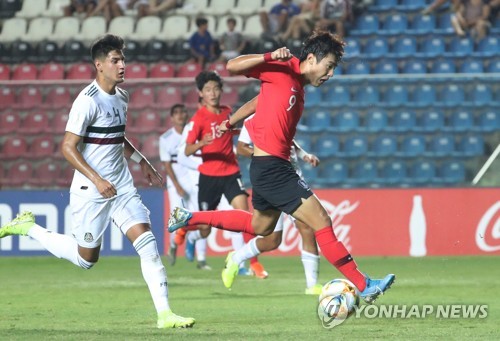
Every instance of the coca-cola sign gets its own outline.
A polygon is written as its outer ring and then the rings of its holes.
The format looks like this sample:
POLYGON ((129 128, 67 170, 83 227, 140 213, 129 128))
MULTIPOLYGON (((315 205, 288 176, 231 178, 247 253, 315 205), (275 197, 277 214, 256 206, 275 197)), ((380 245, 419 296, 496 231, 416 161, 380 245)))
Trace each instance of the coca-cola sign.
POLYGON ((476 232, 476 242, 478 247, 482 250, 486 252, 492 252, 500 250, 500 201, 498 201, 487 210, 481 219, 478 225, 476 232))

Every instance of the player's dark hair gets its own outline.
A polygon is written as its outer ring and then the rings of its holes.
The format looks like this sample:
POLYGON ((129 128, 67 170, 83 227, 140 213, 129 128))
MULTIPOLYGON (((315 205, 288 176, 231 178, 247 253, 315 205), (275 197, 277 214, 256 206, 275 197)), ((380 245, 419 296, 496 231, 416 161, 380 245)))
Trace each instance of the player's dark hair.
POLYGON ((186 108, 187 107, 183 104, 177 103, 178 104, 174 104, 171 108, 170 112, 171 116, 173 115, 176 110, 180 108, 181 109, 185 110, 186 108))
POLYGON ((232 17, 229 17, 226 22, 226 23, 230 23, 230 22, 234 24, 235 26, 236 24, 236 19, 232 17))
POLYGON ((199 27, 203 25, 208 24, 208 20, 207 19, 203 17, 198 17, 200 18, 197 18, 195 22, 197 27, 199 28, 199 27))
POLYGON ((92 60, 100 59, 107 56, 109 52, 115 50, 122 51, 125 47, 124 40, 120 37, 115 35, 109 34, 105 34, 107 35, 101 37, 92 43, 90 51, 92 60))
POLYGON ((218 83, 219 86, 222 90, 223 84, 222 79, 216 71, 203 71, 197 75, 195 80, 198 90, 200 91, 203 89, 204 85, 210 81, 214 81, 218 83))
POLYGON ((335 62, 337 66, 341 62, 344 52, 344 47, 346 44, 340 37, 327 31, 321 30, 315 30, 303 43, 303 47, 301 51, 299 60, 302 61, 306 60, 308 54, 311 53, 315 56, 318 63, 329 54, 333 54, 335 57, 335 62))

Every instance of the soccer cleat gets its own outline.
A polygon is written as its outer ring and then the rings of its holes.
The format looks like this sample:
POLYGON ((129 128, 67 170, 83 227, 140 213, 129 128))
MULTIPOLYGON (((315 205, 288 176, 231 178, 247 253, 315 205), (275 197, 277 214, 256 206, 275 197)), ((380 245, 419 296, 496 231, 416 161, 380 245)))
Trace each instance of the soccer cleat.
POLYGON ((158 316, 157 328, 187 328, 192 327, 195 323, 195 318, 187 318, 174 314, 170 309, 159 313, 158 316))
POLYGON ((209 271, 213 269, 205 262, 207 261, 198 261, 197 268, 201 270, 205 270, 209 271))
POLYGON ((366 286, 364 290, 360 292, 360 296, 366 303, 371 304, 377 299, 379 295, 383 295, 385 291, 389 289, 395 280, 395 274, 389 274, 382 279, 371 279, 368 277, 366 277, 366 286))
POLYGON ((180 207, 177 207, 171 212, 170 217, 168 223, 168 230, 169 232, 173 232, 180 228, 185 226, 188 224, 188 220, 192 217, 192 213, 189 211, 185 209, 180 207))
POLYGON ((189 238, 188 238, 186 242, 185 252, 185 256, 186 258, 189 262, 193 262, 195 254, 195 242, 190 241, 189 238))
POLYGON ((174 241, 178 246, 183 244, 185 240, 185 235, 186 237, 187 230, 183 228, 181 228, 177 230, 174 237, 174 241))
POLYGON ((238 273, 239 269, 239 265, 235 262, 233 261, 232 257, 236 251, 232 251, 227 255, 225 263, 225 267, 222 271, 222 279, 225 287, 229 289, 231 288, 234 281, 238 273))
POLYGON ((257 262, 250 264, 250 267, 256 277, 263 279, 267 278, 269 275, 267 271, 266 272, 262 264, 258 262, 257 262))
POLYGON ((322 289, 322 285, 318 284, 317 284, 305 289, 305 294, 308 295, 315 295, 319 296, 321 293, 322 289))
POLYGON ((16 218, 11 221, 0 228, 0 238, 8 236, 15 235, 26 236, 35 223, 35 218, 32 212, 28 211, 24 211, 16 216, 16 218))
POLYGON ((170 246, 170 248, 168 252, 167 257, 168 260, 170 265, 175 265, 176 261, 177 245, 173 246, 170 246))

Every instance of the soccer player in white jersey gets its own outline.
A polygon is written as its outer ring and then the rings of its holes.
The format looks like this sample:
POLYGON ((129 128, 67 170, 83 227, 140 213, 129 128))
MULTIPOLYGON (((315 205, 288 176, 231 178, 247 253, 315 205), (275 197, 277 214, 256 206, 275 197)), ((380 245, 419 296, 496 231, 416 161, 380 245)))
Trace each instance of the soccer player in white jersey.
MULTIPOLYGON (((319 271, 319 256, 316 241, 313 230, 305 224, 290 217, 301 234, 302 240, 301 260, 303 264, 306 280, 306 285, 305 294, 312 295, 319 295, 321 291, 322 286, 317 283, 319 271)), ((264 237, 258 236, 249 241, 244 247, 229 254, 228 259, 237 264, 248 259, 259 255, 263 252, 268 252, 276 249, 281 244, 284 226, 285 213, 282 213, 273 232, 269 235, 264 237)), ((302 179, 302 172, 299 166, 299 158, 315 167, 319 164, 319 160, 315 155, 307 153, 293 140, 294 145, 291 148, 290 161, 298 174, 302 179)), ((238 139, 237 150, 237 154, 247 157, 251 157, 253 153, 252 141, 244 123, 238 139)), ((222 278, 225 286, 229 288, 231 287, 235 277, 231 264, 227 264, 226 268, 222 271, 222 278)), ((240 108, 240 111, 252 110, 256 105, 257 97, 256 97, 240 108)), ((253 115, 248 117, 245 121, 252 119, 253 115)))
POLYGON ((162 185, 163 179, 147 160, 125 137, 125 130, 129 97, 127 92, 117 86, 124 81, 125 73, 124 42, 122 38, 114 35, 108 34, 95 41, 91 48, 91 57, 96 70, 96 79, 79 93, 71 109, 61 149, 66 160, 76 169, 70 190, 70 204, 73 221, 73 237, 51 232, 35 223, 34 215, 30 212, 24 212, 11 222, 0 228, 0 238, 9 235, 27 235, 41 243, 47 250, 57 257, 65 259, 84 269, 90 269, 98 261, 103 234, 109 223, 120 229, 133 245, 140 257, 142 274, 149 288, 158 315, 157 328, 191 327, 196 321, 192 318, 184 318, 173 313, 169 306, 167 276, 159 254, 155 237, 151 231, 149 211, 143 204, 133 184, 133 180, 127 165, 126 157, 140 164, 144 175, 152 185, 162 185))

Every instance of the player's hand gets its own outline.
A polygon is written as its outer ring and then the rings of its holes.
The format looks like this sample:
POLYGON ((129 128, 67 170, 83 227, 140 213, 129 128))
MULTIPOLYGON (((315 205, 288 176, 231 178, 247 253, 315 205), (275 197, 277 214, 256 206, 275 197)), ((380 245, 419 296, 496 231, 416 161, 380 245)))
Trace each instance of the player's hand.
POLYGON ((116 196, 117 192, 115 187, 110 181, 100 178, 102 179, 97 180, 95 184, 97 189, 102 196, 107 199, 116 196))
POLYGON ((150 186, 156 186, 163 187, 164 185, 164 180, 162 176, 159 173, 147 160, 143 159, 140 163, 142 172, 148 181, 150 186))
POLYGON ((188 196, 185 190, 180 186, 178 186, 177 188, 176 186, 176 190, 179 196, 182 198, 186 199, 188 196))
POLYGON ((303 158, 304 161, 310 164, 314 167, 316 167, 318 166, 320 162, 319 158, 316 155, 312 154, 306 154, 303 158))
POLYGON ((223 134, 229 130, 226 125, 229 120, 224 120, 219 126, 218 128, 221 133, 223 134))
POLYGON ((214 139, 213 135, 210 133, 208 133, 204 135, 201 142, 202 142, 203 146, 207 145, 212 143, 214 139))
POLYGON ((284 47, 281 47, 271 53, 271 56, 273 60, 286 61, 290 60, 293 56, 288 48, 284 47))

